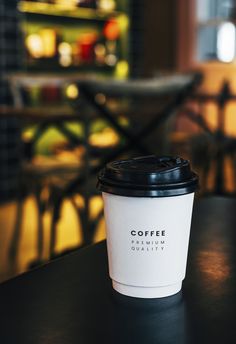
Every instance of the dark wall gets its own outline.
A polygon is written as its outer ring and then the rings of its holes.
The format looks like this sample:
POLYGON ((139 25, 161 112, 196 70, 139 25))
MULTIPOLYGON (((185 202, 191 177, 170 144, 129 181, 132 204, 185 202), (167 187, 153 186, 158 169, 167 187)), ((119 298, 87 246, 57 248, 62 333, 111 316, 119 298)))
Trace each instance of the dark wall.
POLYGON ((144 16, 145 0, 130 0, 129 4, 130 4, 129 12, 130 14, 130 46, 129 50, 130 68, 130 74, 133 78, 142 76, 143 72, 143 55, 144 33, 144 16))
POLYGON ((22 64, 22 46, 20 29, 19 24, 19 13, 17 10, 17 0, 1 0, 0 3, 0 104, 7 104, 11 103, 11 97, 7 83, 3 77, 9 73, 7 72, 12 72, 16 71, 20 69, 22 64))
POLYGON ((145 1, 143 0, 144 5, 143 8, 143 75, 150 76, 162 70, 174 70, 176 67, 176 44, 177 10, 178 2, 175 0, 149 0, 145 1))
MULTIPOLYGON (((17 0, 1 0, 0 3, 0 106, 5 105, 11 105, 12 101, 9 86, 6 80, 7 73, 13 73, 20 69, 22 62, 22 49, 21 34, 19 28, 19 15, 17 9, 17 0)), ((1 114, 0 121, 0 202, 14 197, 17 191, 20 166, 20 124, 18 119, 12 117, 9 113, 1 114)))

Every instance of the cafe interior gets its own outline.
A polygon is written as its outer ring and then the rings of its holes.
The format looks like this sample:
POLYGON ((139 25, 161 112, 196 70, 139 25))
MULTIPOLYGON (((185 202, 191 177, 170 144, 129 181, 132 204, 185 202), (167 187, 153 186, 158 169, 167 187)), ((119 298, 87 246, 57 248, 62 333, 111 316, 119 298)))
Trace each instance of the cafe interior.
POLYGON ((1 0, 0 5, 0 221, 0 283, 64 255, 105 239, 105 226, 101 193, 96 188, 98 173, 109 161, 147 155, 167 155, 180 156, 190 161, 200 180, 200 187, 195 198, 216 197, 235 197, 236 182, 236 5, 234 0, 182 0, 176 1, 108 0, 1 0))

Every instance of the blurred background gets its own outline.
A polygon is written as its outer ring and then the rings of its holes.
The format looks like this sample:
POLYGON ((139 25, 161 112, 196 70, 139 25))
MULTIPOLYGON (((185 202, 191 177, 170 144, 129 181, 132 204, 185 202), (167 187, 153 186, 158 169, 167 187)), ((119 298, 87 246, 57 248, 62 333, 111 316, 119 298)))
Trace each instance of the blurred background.
POLYGON ((124 0, 1 0, 0 5, 0 282, 67 253, 105 238, 102 198, 96 188, 96 174, 107 162, 117 159, 149 154, 179 155, 190 160, 200 177, 201 187, 198 198, 213 194, 235 197, 236 184, 236 29, 236 2, 232 0, 168 0, 162 1, 124 0))

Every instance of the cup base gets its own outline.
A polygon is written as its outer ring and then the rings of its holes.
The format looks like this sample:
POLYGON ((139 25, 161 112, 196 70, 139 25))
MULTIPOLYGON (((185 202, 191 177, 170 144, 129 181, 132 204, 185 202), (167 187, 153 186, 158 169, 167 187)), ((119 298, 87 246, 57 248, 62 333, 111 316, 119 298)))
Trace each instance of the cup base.
POLYGON ((177 293, 181 290, 182 286, 182 281, 178 283, 172 285, 157 287, 142 287, 126 285, 113 280, 112 281, 112 285, 115 290, 121 294, 128 296, 142 298, 158 298, 165 297, 173 295, 177 293))

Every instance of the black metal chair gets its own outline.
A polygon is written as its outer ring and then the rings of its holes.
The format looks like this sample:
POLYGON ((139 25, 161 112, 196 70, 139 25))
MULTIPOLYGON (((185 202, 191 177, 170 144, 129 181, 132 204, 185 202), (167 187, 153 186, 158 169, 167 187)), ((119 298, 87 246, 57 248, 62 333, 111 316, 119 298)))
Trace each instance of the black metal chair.
MULTIPOLYGON (((46 203, 40 196, 44 181, 51 174, 58 174, 58 170, 41 171, 37 168, 31 168, 31 172, 34 176, 36 197, 38 206, 39 218, 48 206, 52 213, 51 231, 50 254, 51 259, 55 256, 55 246, 57 235, 57 225, 61 215, 61 208, 65 198, 69 198, 76 209, 79 218, 82 224, 83 245, 90 244, 93 240, 97 224, 102 215, 102 210, 92 221, 89 212, 89 203, 91 196, 96 195, 95 185, 97 172, 108 162, 122 156, 129 154, 130 150, 136 151, 136 154, 149 154, 154 152, 146 144, 147 139, 155 129, 159 128, 170 119, 192 94, 194 90, 200 82, 201 78, 198 74, 164 76, 156 79, 144 80, 128 80, 124 81, 97 79, 78 79, 77 83, 80 91, 80 95, 88 105, 88 107, 93 108, 95 115, 107 121, 122 139, 119 145, 110 150, 105 155, 103 150, 99 151, 96 157, 96 163, 91 163, 91 157, 93 153, 91 145, 89 143, 90 127, 92 119, 80 108, 80 101, 73 104, 75 112, 75 119, 83 122, 85 135, 84 139, 78 138, 67 130, 63 124, 63 121, 68 120, 66 116, 54 122, 57 117, 40 119, 40 124, 31 143, 33 146, 45 130, 51 125, 55 126, 70 139, 73 144, 82 144, 85 148, 84 166, 78 167, 74 178, 65 183, 51 183, 50 186, 49 198, 46 203), (119 98, 160 100, 164 99, 162 108, 152 118, 148 119, 146 124, 138 131, 132 130, 132 122, 128 128, 121 125, 110 109, 106 105, 99 102, 96 96, 99 93, 111 97, 119 98), (84 199, 84 207, 78 207, 72 199, 76 193, 82 194, 84 199)), ((40 262, 43 242, 42 229, 42 223, 39 219, 38 226, 38 253, 39 260, 40 262)), ((29 83, 37 82, 37 77, 29 76, 29 83)), ((50 83, 50 75, 42 81, 50 83)), ((27 76, 23 76, 23 84, 27 83, 27 76)), ((20 211, 17 222, 19 225, 20 211)), ((66 172, 62 178, 65 181, 66 172)), ((14 250, 10 250, 13 257, 14 250)), ((17 80, 19 85, 20 79, 17 80)))

